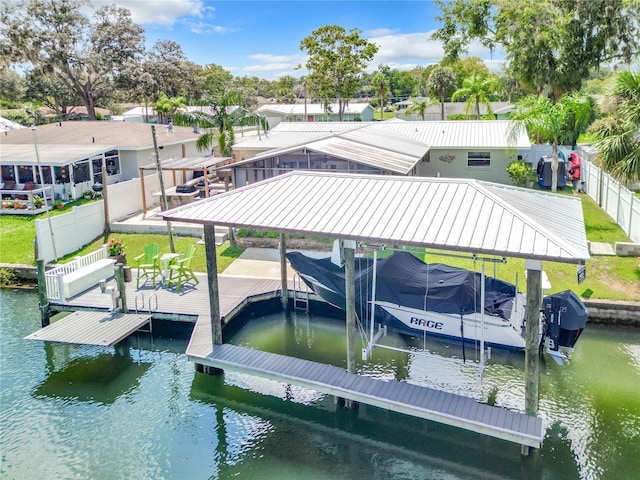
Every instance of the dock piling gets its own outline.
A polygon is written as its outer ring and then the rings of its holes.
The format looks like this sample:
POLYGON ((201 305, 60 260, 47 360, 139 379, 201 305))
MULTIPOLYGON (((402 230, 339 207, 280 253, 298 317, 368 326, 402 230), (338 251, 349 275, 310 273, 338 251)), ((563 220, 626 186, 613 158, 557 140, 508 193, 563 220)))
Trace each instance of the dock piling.
POLYGON ((45 265, 44 260, 40 259, 37 262, 37 279, 39 299, 39 305, 41 316, 41 326, 44 327, 50 325, 50 311, 48 297, 46 288, 45 271, 45 265))

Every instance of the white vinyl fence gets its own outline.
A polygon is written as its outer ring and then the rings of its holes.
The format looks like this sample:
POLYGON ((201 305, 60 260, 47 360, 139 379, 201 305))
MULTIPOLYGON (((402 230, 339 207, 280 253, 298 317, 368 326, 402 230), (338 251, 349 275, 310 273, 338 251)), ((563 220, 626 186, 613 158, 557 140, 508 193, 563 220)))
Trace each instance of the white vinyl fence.
POLYGON ((640 201, 633 192, 616 181, 608 174, 604 172, 591 161, 594 153, 587 149, 579 148, 579 153, 583 160, 582 165, 582 176, 587 194, 618 224, 633 242, 640 243, 640 201))
MULTIPOLYGON (((54 234, 52 237, 49 221, 46 217, 35 221, 35 225, 38 256, 47 263, 55 259, 53 244, 55 240, 55 254, 60 258, 81 248, 85 245, 93 241, 103 233, 105 228, 104 202, 92 202, 81 206, 74 207, 71 212, 51 217, 50 219, 54 234)), ((128 181, 108 185, 109 221, 111 222, 123 219, 142 210, 141 183, 139 178, 135 178, 128 181)), ((158 175, 154 174, 145 176, 145 196, 148 208, 158 200, 152 194, 160 189, 158 175)), ((164 172, 165 185, 172 185, 172 177, 170 172, 164 172)))

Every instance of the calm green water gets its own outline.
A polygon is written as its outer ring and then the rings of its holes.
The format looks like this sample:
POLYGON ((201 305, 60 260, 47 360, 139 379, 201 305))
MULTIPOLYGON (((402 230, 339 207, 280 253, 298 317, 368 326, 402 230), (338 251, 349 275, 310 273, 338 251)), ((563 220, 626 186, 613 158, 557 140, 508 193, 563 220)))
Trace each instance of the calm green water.
MULTIPOLYGON (((21 339, 39 327, 37 297, 33 292, 0 291, 0 477, 4 479, 427 479, 637 479, 640 471, 640 330, 588 328, 570 366, 562 368, 548 362, 541 373, 541 413, 549 427, 543 448, 527 459, 520 456, 519 446, 362 405, 356 413, 335 407, 331 398, 307 390, 228 372, 223 378, 198 374, 182 353, 189 334, 157 330, 152 343, 146 335, 129 339, 123 352, 105 348, 45 344, 21 339)), ((384 341, 387 345, 429 350, 410 354, 376 348, 373 362, 359 362, 359 370, 380 378, 396 378, 464 394, 505 407, 523 408, 523 360, 521 355, 494 355, 481 385, 477 381, 477 369, 472 361, 462 364, 460 346, 412 341, 390 334, 384 341)), ((234 343, 340 365, 345 363, 344 324, 331 318, 269 315, 249 320, 230 340, 234 343)), ((467 358, 475 359, 474 349, 466 349, 467 358)))

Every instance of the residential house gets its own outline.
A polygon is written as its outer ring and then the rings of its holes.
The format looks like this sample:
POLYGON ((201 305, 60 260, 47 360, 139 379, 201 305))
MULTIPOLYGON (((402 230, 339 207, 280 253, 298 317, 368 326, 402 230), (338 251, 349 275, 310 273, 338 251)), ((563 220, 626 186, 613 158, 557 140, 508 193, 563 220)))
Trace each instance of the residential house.
MULTIPOLYGON (((41 184, 40 168, 44 185, 53 186, 54 196, 65 201, 78 198, 96 182, 103 183, 101 172, 102 165, 107 166, 107 183, 115 183, 140 176, 140 168, 149 164, 155 157, 151 125, 139 123, 98 121, 88 122, 63 122, 38 126, 34 129, 11 130, 0 136, 0 165, 2 177, 1 181, 5 190, 23 189, 27 184, 41 184)), ((202 155, 196 149, 196 142, 199 135, 190 128, 173 127, 172 131, 163 126, 157 126, 156 135, 160 159, 177 158, 202 155)))
MULTIPOLYGON (((407 113, 408 109, 417 101, 424 100, 420 97, 415 99, 409 99, 395 104, 396 110, 395 115, 397 119, 413 121, 441 121, 441 105, 439 101, 428 106, 425 112, 424 118, 419 114, 415 112, 407 113)), ((449 120, 452 115, 457 116, 466 116, 466 102, 444 102, 444 119, 449 120)), ((505 115, 513 110, 513 105, 508 102, 490 102, 491 110, 498 119, 508 119, 505 115)), ((482 116, 487 115, 488 111, 486 104, 480 104, 480 113, 482 116)))
POLYGON ((411 122, 392 120, 384 122, 356 122, 296 123, 282 122, 268 133, 239 142, 233 148, 234 163, 230 165, 236 187, 278 175, 295 169, 310 170, 331 170, 344 172, 473 178, 506 184, 510 183, 506 168, 507 164, 518 157, 527 159, 531 145, 525 133, 521 130, 512 136, 513 121, 438 121, 411 122))
MULTIPOLYGON (((303 104, 269 104, 263 105, 256 110, 256 113, 264 116, 267 120, 270 129, 275 127, 281 122, 333 122, 340 121, 338 104, 331 104, 327 110, 323 104, 317 103, 305 103, 303 104)), ((374 120, 374 108, 368 103, 355 103, 351 102, 346 105, 342 120, 344 122, 356 122, 361 121, 366 122, 374 120)))

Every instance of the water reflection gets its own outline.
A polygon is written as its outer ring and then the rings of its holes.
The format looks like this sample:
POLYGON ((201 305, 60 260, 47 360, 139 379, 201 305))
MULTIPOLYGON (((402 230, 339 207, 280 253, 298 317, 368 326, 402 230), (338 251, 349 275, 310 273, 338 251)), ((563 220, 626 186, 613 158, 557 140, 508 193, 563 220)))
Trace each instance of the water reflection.
POLYGON ((91 401, 107 405, 115 402, 117 398, 131 391, 138 386, 140 379, 150 367, 152 363, 144 362, 134 362, 127 349, 119 350, 114 353, 101 353, 92 357, 82 357, 71 360, 56 372, 53 357, 55 353, 55 346, 45 341, 44 347, 47 355, 50 372, 45 381, 38 386, 33 393, 35 397, 56 397, 81 401, 91 401))

